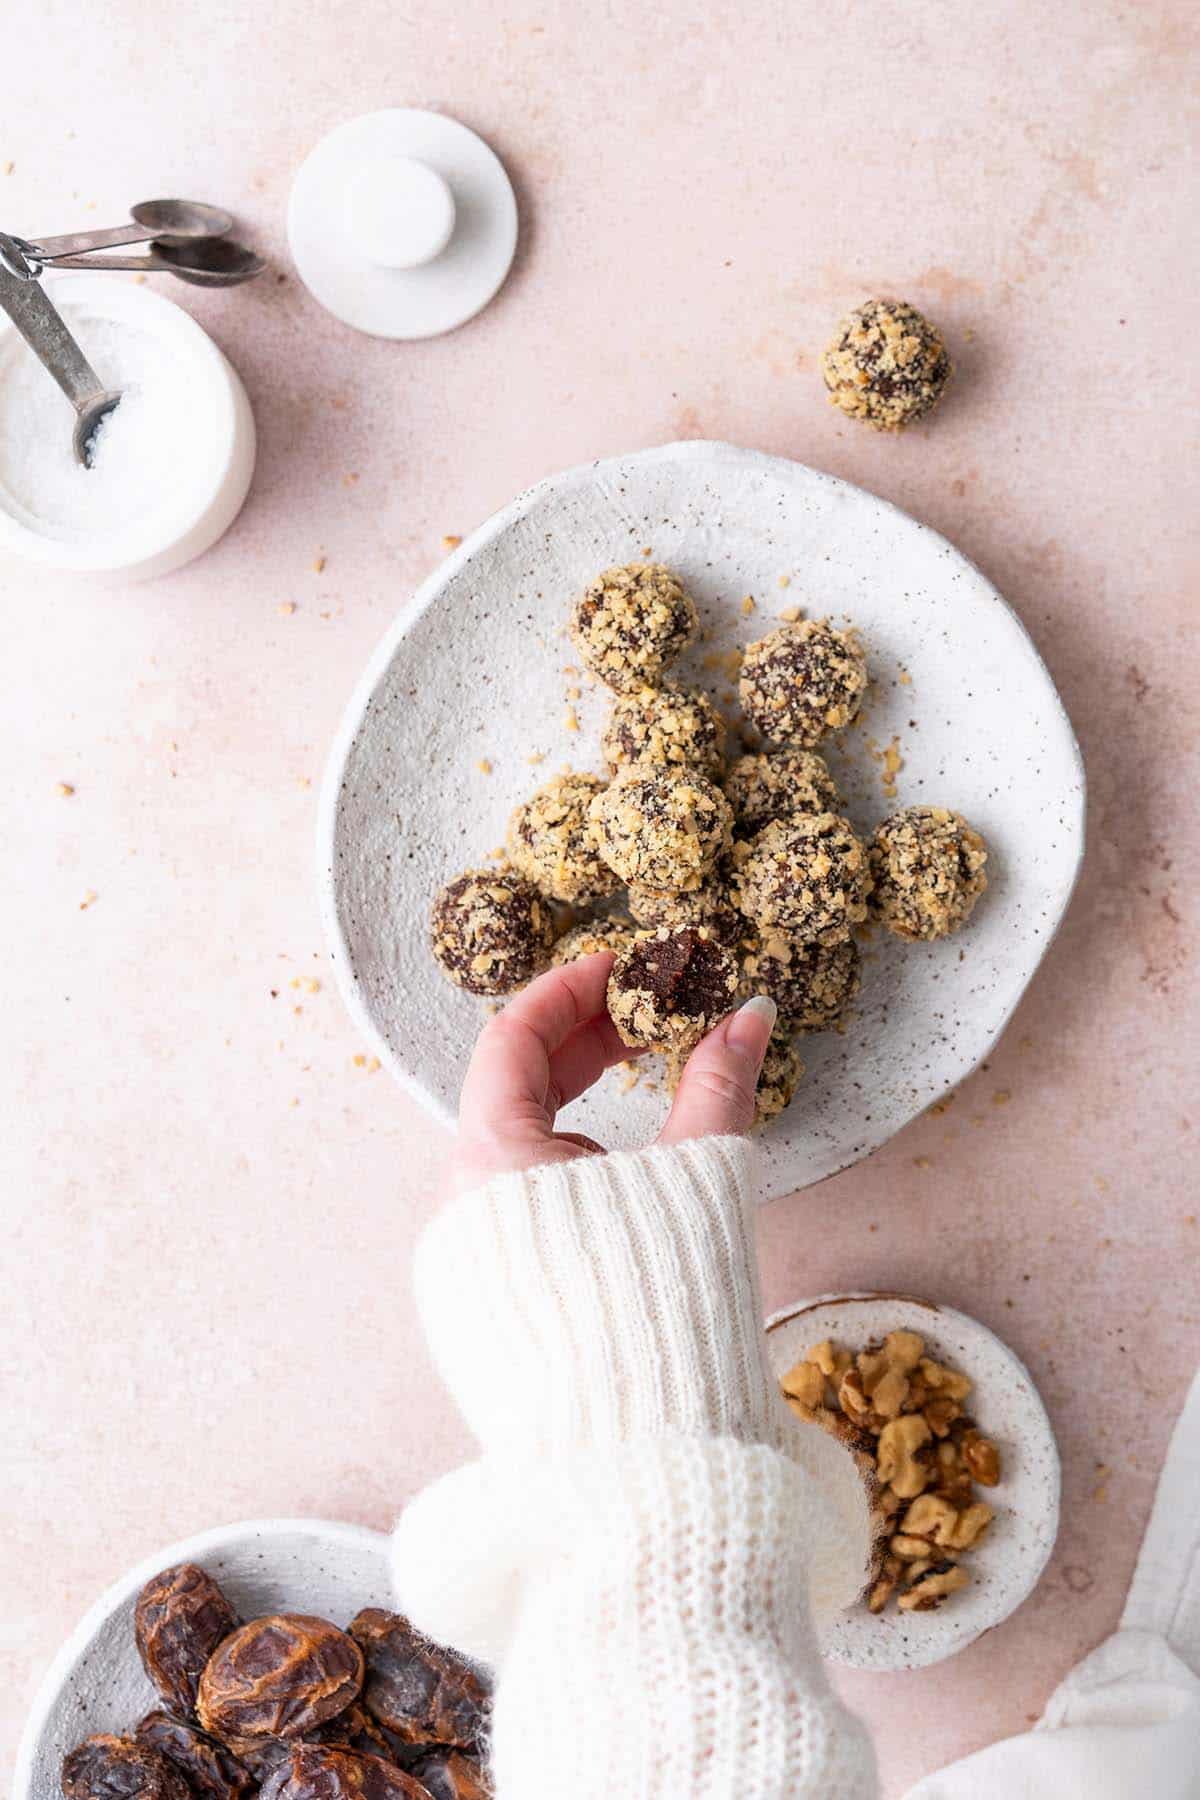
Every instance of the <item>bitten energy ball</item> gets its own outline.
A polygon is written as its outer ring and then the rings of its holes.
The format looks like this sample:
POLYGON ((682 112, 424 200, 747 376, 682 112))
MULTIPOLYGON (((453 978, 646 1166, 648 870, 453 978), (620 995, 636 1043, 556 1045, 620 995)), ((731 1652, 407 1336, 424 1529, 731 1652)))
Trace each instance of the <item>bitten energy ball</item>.
POLYGON ((826 620, 807 620, 779 627, 746 649, 741 668, 739 695, 744 712, 765 737, 778 744, 810 749, 831 732, 851 724, 860 710, 868 682, 865 655, 854 631, 840 632, 826 620))
POLYGON ((723 789, 734 811, 735 828, 745 835, 754 834, 773 819, 786 817, 793 813, 834 811, 842 804, 839 791, 822 757, 814 751, 786 748, 764 753, 745 753, 731 765, 723 789))
POLYGON ((647 773, 638 766, 610 785, 592 801, 589 814, 595 842, 602 857, 622 881, 672 891, 690 891, 699 887, 731 840, 731 810, 721 791, 704 777, 690 770, 679 775, 647 773))
POLYGON ((788 1033, 775 1031, 769 1040, 757 1086, 755 1100, 755 1125, 762 1125, 783 1111, 790 1103, 805 1071, 805 1066, 788 1033))
POLYGON ((723 722, 709 698, 699 690, 665 686, 660 689, 646 687, 617 700, 603 738, 602 751, 614 772, 624 765, 643 764, 696 768, 709 776, 719 775, 722 768, 725 732, 723 722))
POLYGON ((569 929, 555 944, 551 959, 552 966, 561 966, 585 956, 607 951, 619 953, 627 947, 634 935, 634 927, 630 921, 618 918, 583 921, 569 929))
POLYGON ((635 884, 628 889, 628 905, 635 921, 645 929, 675 929, 690 925, 704 928, 726 947, 735 947, 744 932, 745 922, 733 904, 726 881, 719 872, 715 872, 698 888, 689 892, 677 893, 635 884))
POLYGON ((525 984, 547 966, 555 932, 548 906, 531 883, 511 870, 475 870, 464 873, 441 890, 433 905, 431 923, 433 955, 449 978, 466 991, 479 995, 504 995, 525 984))
POLYGON ((851 935, 832 943, 803 943, 772 927, 760 932, 752 932, 743 956, 739 1001, 763 993, 776 1001, 781 1022, 793 1031, 817 1032, 833 1028, 841 1020, 860 985, 860 953, 851 935))
POLYGON ((736 963, 731 953, 700 929, 687 927, 640 935, 615 962, 607 988, 607 1008, 624 1044, 684 1055, 731 1010, 738 980, 736 963))
POLYGON ((943 808, 916 806, 897 811, 879 826, 870 845, 870 864, 874 885, 870 911, 889 931, 909 940, 932 940, 952 933, 966 921, 987 885, 985 866, 988 852, 983 838, 958 814, 943 808))
POLYGON ((822 359, 821 370, 832 403, 849 416, 861 419, 878 430, 897 431, 927 414, 940 400, 953 369, 940 333, 922 313, 904 301, 874 298, 844 317, 822 359))
POLYGON ((618 693, 634 693, 645 686, 656 686, 662 671, 696 634, 698 622, 695 606, 673 573, 661 564, 634 564, 607 570, 591 583, 574 607, 570 634, 587 668, 618 693))
POLYGON ((776 926, 803 942, 835 943, 866 917, 870 878, 867 855, 848 822, 836 814, 824 813, 773 821, 753 838, 735 846, 732 892, 739 909, 763 931, 776 926))
POLYGON ((506 846, 513 866, 545 895, 564 902, 584 904, 614 892, 619 885, 616 876, 599 855, 589 831, 588 810, 592 801, 607 785, 598 777, 588 773, 567 773, 553 778, 513 812, 508 827, 506 846))

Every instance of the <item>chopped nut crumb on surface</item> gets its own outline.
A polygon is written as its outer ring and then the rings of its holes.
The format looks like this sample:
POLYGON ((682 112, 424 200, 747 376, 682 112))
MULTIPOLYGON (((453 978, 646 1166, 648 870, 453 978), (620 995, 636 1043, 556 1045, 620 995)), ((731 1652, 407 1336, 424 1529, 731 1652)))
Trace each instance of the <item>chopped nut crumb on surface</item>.
POLYGON ((297 609, 297 603, 292 601, 279 602, 278 611, 281 616, 290 616, 296 613, 297 609))
POLYGON ((71 797, 75 795, 76 791, 74 784, 64 782, 60 782, 56 784, 56 793, 61 797, 71 797))
POLYGON ((451 551, 459 547, 463 540, 460 534, 445 534, 442 538, 442 545, 445 550, 451 551))
POLYGON ((99 897, 96 891, 89 889, 85 893, 79 904, 79 910, 86 910, 96 903, 99 897))
POLYGON ((318 554, 314 560, 312 567, 313 572, 318 575, 324 572, 327 565, 327 557, 323 554, 318 554))
POLYGON ((493 771, 493 766, 490 760, 486 757, 480 759, 476 765, 479 772, 485 775, 490 775, 493 771))

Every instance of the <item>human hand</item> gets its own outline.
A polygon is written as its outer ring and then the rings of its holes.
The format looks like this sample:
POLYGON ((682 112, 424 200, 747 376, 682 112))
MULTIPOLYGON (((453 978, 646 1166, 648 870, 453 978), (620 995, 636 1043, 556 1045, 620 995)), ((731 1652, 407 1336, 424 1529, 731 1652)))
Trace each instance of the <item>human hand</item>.
MULTIPOLYGON (((459 1135, 452 1162, 454 1186, 463 1193, 496 1176, 603 1151, 590 1137, 554 1131, 557 1111, 586 1091, 608 1067, 639 1054, 624 1045, 606 1011, 605 994, 614 955, 605 951, 550 970, 525 988, 482 1030, 459 1099, 459 1135)), ((756 1083, 777 1011, 772 1000, 757 996, 730 1015, 701 1041, 689 1059, 658 1142, 667 1145, 707 1135, 747 1132, 753 1121, 756 1083)))

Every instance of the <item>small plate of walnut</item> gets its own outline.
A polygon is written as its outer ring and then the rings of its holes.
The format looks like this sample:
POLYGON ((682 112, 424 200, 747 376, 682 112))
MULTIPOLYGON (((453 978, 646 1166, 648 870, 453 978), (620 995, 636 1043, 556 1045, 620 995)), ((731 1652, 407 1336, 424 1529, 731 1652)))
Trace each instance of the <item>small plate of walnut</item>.
POLYGON ((912 1296, 879 1294, 820 1297, 783 1310, 767 1321, 768 1358, 789 1408, 809 1427, 826 1431, 853 1456, 869 1492, 872 1526, 871 1564, 861 1600, 833 1623, 822 1646, 829 1655, 852 1666, 890 1671, 928 1666, 958 1652, 1011 1614, 1032 1591, 1053 1549, 1059 1516, 1060 1466, 1055 1439, 1043 1404, 1021 1360, 982 1324, 959 1312, 912 1296))
POLYGON ((614 1148, 637 1147, 655 1136, 683 1057, 741 998, 774 997, 780 1016, 759 1089, 759 1119, 769 1192, 804 1186, 858 1160, 965 1077, 993 1046, 1065 911, 1083 848, 1083 777, 1076 742, 1048 674, 1014 612, 954 547, 877 498, 795 463, 722 444, 688 442, 575 469, 542 482, 465 541, 420 592, 377 652, 349 708, 327 769, 320 821, 322 906, 342 992, 384 1064, 448 1123, 484 1016, 550 964, 600 948, 616 952, 608 1007, 626 1044, 650 1055, 608 1075, 562 1121, 614 1148))
POLYGON ((36 1699, 18 1755, 14 1800, 109 1800, 135 1794, 146 1800, 403 1800, 490 1800, 485 1744, 490 1691, 486 1673, 452 1650, 429 1642, 389 1606, 388 1537, 367 1529, 317 1520, 268 1520, 220 1528, 171 1547, 133 1570, 98 1601, 56 1658, 36 1699))

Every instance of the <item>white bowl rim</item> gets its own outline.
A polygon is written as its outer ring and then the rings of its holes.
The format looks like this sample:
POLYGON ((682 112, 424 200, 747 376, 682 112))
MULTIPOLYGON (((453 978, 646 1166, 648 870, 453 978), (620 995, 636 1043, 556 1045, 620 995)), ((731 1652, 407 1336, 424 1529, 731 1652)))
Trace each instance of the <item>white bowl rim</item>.
POLYGON ((13 1796, 22 1797, 30 1792, 36 1750, 59 1695, 82 1654, 89 1647, 100 1625, 154 1574, 177 1563, 198 1561, 245 1539, 297 1535, 382 1549, 389 1534, 365 1526, 316 1518, 262 1518, 213 1527, 163 1547, 145 1557, 106 1588, 85 1613, 51 1661, 36 1692, 18 1745, 13 1784, 13 1796))
MULTIPOLYGON (((1072 757, 1077 796, 1073 826, 1078 847, 1075 864, 1029 979, 1017 992, 991 1038, 958 1081, 966 1080, 993 1051, 1058 933, 1077 886, 1086 848, 1086 773, 1080 746, 1056 685, 1024 621, 984 573, 956 545, 894 504, 851 482, 786 457, 717 439, 675 440, 629 453, 590 459, 541 478, 488 518, 434 569, 388 627, 359 676, 341 716, 326 759, 317 812, 315 842, 319 908, 337 986, 353 1022, 404 1091, 451 1131, 457 1130, 457 1114, 398 1062, 375 1024, 359 990, 339 912, 335 848, 338 802, 347 762, 370 699, 405 635, 440 595, 448 579, 533 506, 546 487, 578 481, 595 472, 660 461, 701 459, 714 453, 799 468, 834 487, 864 495, 875 504, 915 526, 958 559, 976 576, 1012 621, 1044 675, 1072 757)), ((862 1159, 854 1155, 821 1178, 826 1180, 862 1159)))

